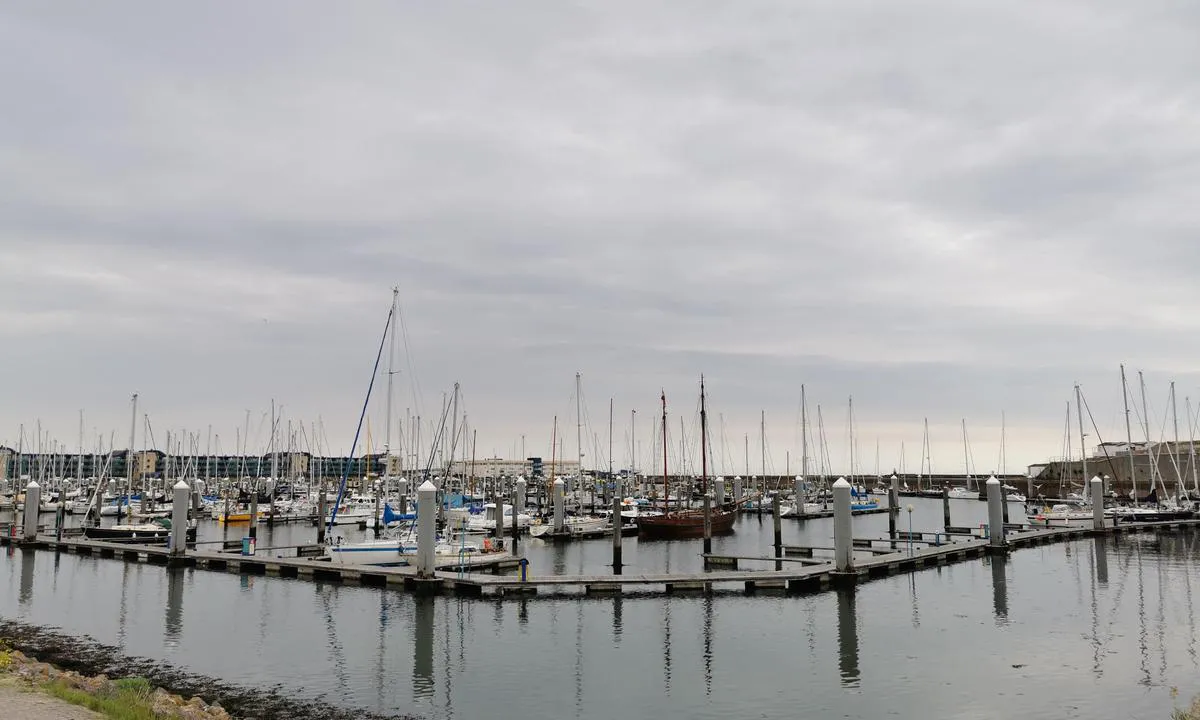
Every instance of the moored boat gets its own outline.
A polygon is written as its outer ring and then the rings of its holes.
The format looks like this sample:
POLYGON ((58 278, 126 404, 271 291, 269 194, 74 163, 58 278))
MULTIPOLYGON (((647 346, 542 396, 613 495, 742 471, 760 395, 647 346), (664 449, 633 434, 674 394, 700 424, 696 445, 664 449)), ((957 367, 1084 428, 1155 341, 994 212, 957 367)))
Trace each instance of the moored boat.
MULTIPOLYGON (((706 525, 712 535, 732 533, 736 515, 733 511, 722 508, 710 508, 707 517, 704 510, 667 510, 661 515, 640 517, 638 521, 638 535, 648 539, 679 539, 704 537, 706 525)), ((708 494, 707 464, 707 421, 703 378, 701 378, 700 407, 701 433, 701 458, 702 470, 701 493, 708 494)), ((662 395, 663 471, 664 492, 668 489, 666 404, 665 390, 662 395)))

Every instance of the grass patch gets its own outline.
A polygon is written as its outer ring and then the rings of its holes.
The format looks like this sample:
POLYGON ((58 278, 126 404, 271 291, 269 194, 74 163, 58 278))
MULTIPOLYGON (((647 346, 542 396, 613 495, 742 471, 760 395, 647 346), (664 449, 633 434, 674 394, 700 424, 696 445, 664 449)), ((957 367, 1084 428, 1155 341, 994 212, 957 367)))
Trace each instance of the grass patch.
MULTIPOLYGON (((150 695, 148 690, 143 693, 141 684, 134 682, 129 683, 131 690, 121 687, 121 681, 117 681, 117 691, 109 695, 92 695, 82 690, 68 686, 59 680, 41 686, 44 691, 53 696, 75 705, 81 706, 99 713, 112 720, 155 720, 156 717, 149 699, 150 695)), ((126 682, 140 680, 148 689, 150 683, 143 678, 125 678, 126 682)))

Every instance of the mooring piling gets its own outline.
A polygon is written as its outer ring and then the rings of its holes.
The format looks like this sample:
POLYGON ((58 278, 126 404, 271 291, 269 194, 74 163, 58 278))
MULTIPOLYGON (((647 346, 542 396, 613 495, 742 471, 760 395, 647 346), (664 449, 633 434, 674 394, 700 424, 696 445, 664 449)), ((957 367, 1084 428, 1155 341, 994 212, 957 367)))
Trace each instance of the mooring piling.
POLYGON ((1004 548, 1006 544, 1003 514, 1003 506, 1005 505, 1004 492, 999 480, 993 476, 985 482, 988 508, 990 546, 994 549, 1004 548))
POLYGON ((840 478, 833 484, 834 518, 834 565, 837 572, 851 572, 853 568, 853 543, 851 505, 851 487, 845 478, 840 478))
POLYGON ((24 533, 23 537, 26 542, 32 542, 36 540, 41 496, 41 488, 35 480, 30 480, 25 489, 24 509, 23 520, 24 533))
POLYGON ((435 568, 436 520, 437 507, 437 488, 431 481, 427 480, 417 489, 417 553, 415 566, 418 578, 432 578, 435 568))
POLYGON ((619 493, 614 493, 612 501, 612 518, 613 538, 612 557, 613 575, 622 575, 622 533, 621 498, 619 493))
POLYGON ((773 498, 772 504, 773 526, 774 553, 776 558, 775 565, 775 571, 783 570, 781 558, 783 554, 782 530, 780 497, 778 493, 773 498))
POLYGON ((561 533, 565 531, 565 513, 564 509, 565 493, 565 485, 563 479, 559 478, 554 480, 553 485, 553 495, 552 499, 553 511, 553 531, 556 533, 561 533))
POLYGON ((181 480, 173 486, 173 495, 171 537, 171 555, 180 556, 186 554, 186 535, 188 527, 188 509, 191 491, 187 483, 181 480))
POLYGON ((1091 480, 1091 496, 1093 519, 1093 529, 1099 531, 1103 531, 1105 527, 1103 493, 1103 480, 1098 476, 1094 476, 1091 480))
POLYGON ((251 546, 256 545, 256 541, 258 522, 258 484, 256 480, 251 486, 250 523, 248 535, 251 541, 251 546))

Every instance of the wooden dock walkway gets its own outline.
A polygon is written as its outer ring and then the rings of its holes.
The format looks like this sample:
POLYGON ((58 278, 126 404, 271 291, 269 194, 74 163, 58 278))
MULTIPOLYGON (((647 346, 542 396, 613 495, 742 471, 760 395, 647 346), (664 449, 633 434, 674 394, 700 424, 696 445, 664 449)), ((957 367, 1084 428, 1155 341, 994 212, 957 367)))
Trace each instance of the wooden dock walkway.
MULTIPOLYGON (((365 586, 401 588, 424 594, 448 592, 466 596, 529 596, 544 590, 563 591, 572 588, 587 594, 619 594, 627 589, 670 594, 722 590, 804 592, 966 560, 994 551, 987 539, 958 537, 944 543, 886 551, 858 546, 852 571, 837 573, 830 559, 812 557, 812 548, 786 547, 785 558, 717 555, 708 557, 783 563, 792 567, 779 570, 714 569, 704 572, 607 575, 506 575, 493 573, 518 566, 519 559, 505 553, 467 557, 461 566, 455 557, 438 566, 433 578, 419 579, 414 567, 347 564, 326 559, 241 554, 229 551, 198 549, 176 557, 166 547, 84 539, 75 537, 58 540, 49 535, 41 535, 29 544, 3 534, 0 543, 35 550, 48 550, 177 567, 328 582, 356 583, 365 586)), ((1007 535, 1008 546, 998 552, 1098 535, 1089 527, 1026 528, 1007 535)), ((1176 531, 1200 526, 1200 519, 1142 523, 1128 523, 1105 529, 1101 534, 1176 531)), ((868 538, 873 543, 892 543, 891 538, 868 538)), ((898 546, 907 546, 906 540, 897 540, 898 546)))

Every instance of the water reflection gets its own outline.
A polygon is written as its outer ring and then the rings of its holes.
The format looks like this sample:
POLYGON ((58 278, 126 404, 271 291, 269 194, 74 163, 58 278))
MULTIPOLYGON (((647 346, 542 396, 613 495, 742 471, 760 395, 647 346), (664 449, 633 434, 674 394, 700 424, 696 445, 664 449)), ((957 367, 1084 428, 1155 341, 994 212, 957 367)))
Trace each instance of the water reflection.
POLYGON ((434 692, 433 667, 433 649, 435 610, 435 600, 430 597, 418 596, 413 598, 414 608, 414 627, 413 631, 414 645, 413 680, 413 699, 431 699, 434 692))
POLYGON ((663 638, 664 658, 663 662, 664 674, 664 688, 667 695, 670 695, 671 683, 671 610, 672 604, 669 598, 664 599, 663 624, 663 638))
POLYGON ((1079 717, 1168 717, 1170 684, 1184 687, 1199 665, 1189 574, 1200 546, 1200 532, 1176 538, 1077 541, 1067 552, 1031 550, 942 570, 876 580, 856 588, 778 600, 722 594, 698 597, 619 595, 601 599, 557 596, 505 601, 426 598, 366 588, 163 568, 62 554, 59 592, 52 592, 53 559, 0 553, 0 613, 116 644, 118 598, 128 593, 128 652, 178 663, 226 680, 280 685, 288 694, 322 696, 337 704, 385 713, 413 712, 433 720, 486 716, 508 702, 525 717, 596 720, 623 715, 715 716, 733 706, 759 717, 785 717, 794 700, 782 691, 780 657, 829 673, 830 654, 837 652, 837 683, 819 671, 796 675, 794 691, 821 714, 879 718, 883 709, 897 717, 932 717, 946 667, 976 666, 989 675, 1041 653, 1040 673, 1012 674, 1022 692, 963 677, 952 691, 986 707, 1042 718, 1053 703, 1077 705, 1079 717), (211 622, 227 607, 239 608, 226 633, 211 633, 211 622), (1018 603, 1018 618, 1011 617, 1008 576, 1018 603), (977 602, 991 581, 993 609, 977 602), (1082 576, 1082 604, 1075 606, 1075 576, 1082 576), (723 664, 715 664, 717 633, 722 635, 723 664), (1140 651, 1152 682, 1147 688, 1137 657, 1140 651), (645 682, 662 661, 662 683, 645 682), (861 692, 863 675, 872 678, 871 693, 861 692), (864 608, 863 629, 858 629, 857 604, 864 608), (184 614, 184 592, 195 594, 184 614), (934 651, 941 668, 925 661, 934 651))
POLYGON ((916 587, 917 573, 910 573, 908 577, 908 583, 910 591, 911 611, 911 623, 914 628, 920 628, 920 615, 916 587))
POLYGON ((851 587, 837 589, 837 599, 839 666, 841 682, 844 687, 858 687, 860 679, 859 662, 859 645, 855 604, 855 589, 851 587))
POLYGON ((336 604, 337 586, 318 583, 315 590, 320 602, 329 648, 329 655, 332 661, 334 674, 337 679, 337 688, 343 692, 348 691, 349 681, 346 671, 346 665, 344 653, 333 616, 333 609, 336 604))
POLYGON ((167 587, 167 595, 165 619, 165 643, 167 647, 173 648, 178 646, 183 624, 183 601, 185 585, 185 570, 181 568, 173 568, 166 571, 167 587))
POLYGON ((36 551, 31 549, 23 549, 21 555, 21 573, 19 589, 18 602, 23 609, 27 608, 32 599, 36 551))
POLYGON ((622 624, 623 599, 619 593, 613 599, 612 625, 613 631, 613 640, 614 646, 619 646, 623 629, 622 624))
POLYGON ((1005 627, 1008 623, 1008 599, 1006 573, 1008 561, 1005 557, 998 555, 990 557, 993 594, 993 608, 996 624, 1005 627))
POLYGON ((131 569, 131 563, 125 562, 121 562, 122 570, 122 577, 118 616, 118 623, 117 638, 119 647, 124 648, 126 639, 127 630, 128 608, 128 593, 131 582, 129 577, 131 569))
POLYGON ((575 683, 575 713, 577 718, 583 716, 583 668, 584 646, 583 637, 584 615, 584 602, 582 598, 576 601, 577 613, 577 618, 575 642, 576 650, 574 679, 575 683))
POLYGON ((711 696, 713 676, 712 668, 713 660, 713 599, 711 595, 707 595, 704 600, 703 642, 704 676, 706 696, 711 696))

